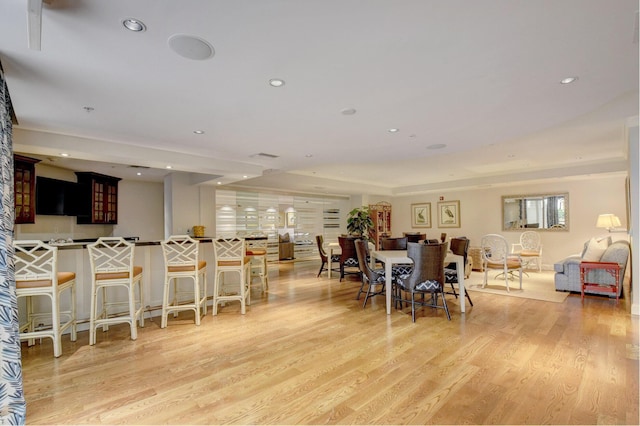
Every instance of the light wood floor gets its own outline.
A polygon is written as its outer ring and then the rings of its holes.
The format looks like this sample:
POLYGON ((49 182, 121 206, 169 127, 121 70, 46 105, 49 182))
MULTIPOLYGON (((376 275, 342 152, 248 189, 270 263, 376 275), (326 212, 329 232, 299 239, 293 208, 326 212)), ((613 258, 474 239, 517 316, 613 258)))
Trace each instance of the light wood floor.
POLYGON ((572 295, 562 304, 477 293, 471 293, 475 305, 462 317, 456 299, 448 295, 453 320, 447 322, 443 311, 424 308, 414 325, 408 315, 398 311, 385 316, 384 297, 378 296, 364 310, 355 296, 360 283, 352 277, 340 283, 337 279, 315 278, 319 261, 284 265, 270 274, 270 291, 264 296, 254 291, 252 305, 242 317, 238 303, 224 307, 216 318, 208 314, 198 328, 193 324, 191 313, 161 329, 159 316, 146 323, 135 342, 129 339, 127 326, 114 326, 106 333, 99 333, 97 346, 88 346, 88 332, 81 332, 76 343, 63 339, 63 356, 53 359, 50 338, 32 348, 23 347, 23 369, 28 424, 613 424, 639 424, 638 319, 629 315, 627 301, 619 303, 600 297, 589 297, 582 305, 579 295, 572 295))

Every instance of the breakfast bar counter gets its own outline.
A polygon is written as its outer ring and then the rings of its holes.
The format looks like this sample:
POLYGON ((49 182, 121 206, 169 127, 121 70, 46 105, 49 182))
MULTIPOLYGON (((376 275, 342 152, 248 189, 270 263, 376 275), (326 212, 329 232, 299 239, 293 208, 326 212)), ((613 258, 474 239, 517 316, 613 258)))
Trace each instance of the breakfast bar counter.
MULTIPOLYGON (((76 284, 77 300, 76 305, 79 331, 88 329, 88 322, 90 314, 91 296, 91 269, 87 246, 91 241, 83 241, 79 242, 60 242, 52 244, 58 248, 58 270, 75 272, 77 277, 76 284)), ((143 268, 143 278, 142 283, 144 295, 145 313, 146 318, 160 315, 163 296, 164 276, 164 261, 160 239, 155 241, 129 241, 135 244, 134 255, 134 264, 143 268)), ((207 288, 208 296, 212 296, 215 273, 215 259, 212 238, 197 238, 201 243, 199 247, 199 258, 206 261, 210 266, 207 270, 207 288)), ((127 300, 126 291, 123 289, 113 289, 117 299, 127 300), (121 290, 122 294, 116 293, 121 290)), ((68 308, 63 301, 62 308, 63 310, 68 308)))

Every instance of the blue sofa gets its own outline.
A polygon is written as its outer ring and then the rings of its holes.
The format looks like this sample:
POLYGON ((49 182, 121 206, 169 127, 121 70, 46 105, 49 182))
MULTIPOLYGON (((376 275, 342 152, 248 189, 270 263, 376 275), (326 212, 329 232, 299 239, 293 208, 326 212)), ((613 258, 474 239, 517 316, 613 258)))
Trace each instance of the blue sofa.
MULTIPOLYGON (((554 264, 555 274, 555 286, 557 291, 581 292, 580 271, 579 266, 583 256, 587 249, 588 243, 587 241, 581 254, 570 256, 557 263, 554 264)), ((622 285, 629 257, 630 249, 629 242, 621 240, 612 242, 609 237, 609 244, 599 261, 604 262, 617 262, 621 267, 621 271, 619 281, 619 296, 622 296, 622 285)), ((591 281, 605 284, 613 282, 613 277, 605 271, 592 271, 591 281)), ((612 297, 616 297, 612 294, 596 290, 590 290, 585 293, 598 294, 606 294, 612 297)))

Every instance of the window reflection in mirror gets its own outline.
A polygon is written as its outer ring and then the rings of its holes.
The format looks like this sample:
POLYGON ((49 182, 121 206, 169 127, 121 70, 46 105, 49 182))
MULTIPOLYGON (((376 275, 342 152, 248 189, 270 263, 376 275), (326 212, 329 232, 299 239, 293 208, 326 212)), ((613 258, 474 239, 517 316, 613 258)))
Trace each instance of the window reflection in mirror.
POLYGON ((568 193, 553 194, 511 195, 502 197, 503 231, 514 230, 522 230, 526 229, 568 231, 569 227, 569 214, 568 210, 569 202, 568 193))

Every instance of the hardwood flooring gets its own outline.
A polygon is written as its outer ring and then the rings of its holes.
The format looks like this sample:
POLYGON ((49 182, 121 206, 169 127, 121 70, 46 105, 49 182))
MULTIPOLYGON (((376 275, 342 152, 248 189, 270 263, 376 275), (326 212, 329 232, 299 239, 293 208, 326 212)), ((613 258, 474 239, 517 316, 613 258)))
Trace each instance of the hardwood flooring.
POLYGON ((279 271, 270 271, 269 293, 254 292, 245 316, 239 314, 239 303, 228 304, 214 317, 209 313, 198 327, 193 324, 193 314, 185 313, 161 330, 159 316, 147 321, 134 342, 130 340, 127 325, 112 326, 107 333, 98 333, 96 346, 88 346, 88 332, 80 332, 77 343, 63 337, 63 356, 53 359, 50 338, 29 349, 23 344, 23 371, 28 424, 639 424, 638 318, 629 315, 628 298, 618 304, 603 297, 588 297, 582 305, 579 295, 570 295, 563 304, 477 293, 472 294, 474 303, 462 317, 457 300, 447 296, 453 319, 448 322, 443 311, 423 308, 414 325, 409 315, 398 311, 386 316, 384 296, 377 296, 365 308, 354 298, 360 285, 354 275, 341 282, 336 278, 316 277, 318 262, 282 264, 279 271))

